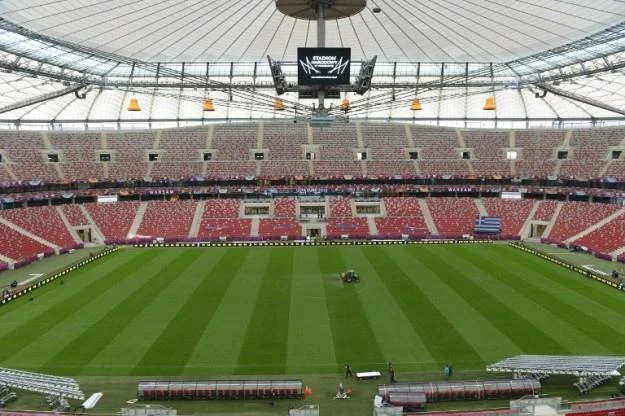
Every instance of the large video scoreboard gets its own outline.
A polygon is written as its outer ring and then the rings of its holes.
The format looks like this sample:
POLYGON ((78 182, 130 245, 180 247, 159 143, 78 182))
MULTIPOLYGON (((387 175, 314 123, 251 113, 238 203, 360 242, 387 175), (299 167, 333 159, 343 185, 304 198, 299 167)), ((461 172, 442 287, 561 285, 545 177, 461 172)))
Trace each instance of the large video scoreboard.
POLYGON ((351 48, 298 48, 298 85, 348 85, 350 82, 350 72, 351 52, 351 48))

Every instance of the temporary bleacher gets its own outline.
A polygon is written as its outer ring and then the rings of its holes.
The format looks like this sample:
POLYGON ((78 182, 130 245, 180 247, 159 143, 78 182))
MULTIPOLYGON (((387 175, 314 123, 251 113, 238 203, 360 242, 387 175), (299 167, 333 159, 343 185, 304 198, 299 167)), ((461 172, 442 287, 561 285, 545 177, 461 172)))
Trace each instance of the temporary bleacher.
POLYGON ((33 234, 61 247, 69 247, 75 244, 74 240, 55 208, 52 206, 43 206, 26 209, 0 210, 0 216, 33 234))
POLYGON ((440 234, 444 236, 453 236, 457 237, 466 234, 472 234, 473 232, 475 219, 479 212, 474 199, 465 197, 455 198, 433 198, 427 197, 426 201, 435 224, 440 234))
POLYGON ((602 220, 617 211, 619 207, 615 205, 600 204, 581 202, 565 202, 548 237, 552 240, 563 241, 577 234, 602 220))
POLYGON ((29 372, 5 368, 0 368, 0 384, 5 384, 12 388, 61 397, 80 400, 84 400, 85 396, 76 380, 68 377, 62 377, 39 373, 29 372))
POLYGON ((105 239, 110 240, 119 240, 127 238, 131 226, 136 216, 139 206, 139 202, 123 202, 107 204, 86 204, 85 206, 95 222, 104 235, 105 239))
POLYGON ((482 201, 489 215, 494 216, 498 216, 501 218, 502 234, 506 236, 518 236, 532 209, 533 205, 533 200, 505 200, 497 198, 483 198, 482 201))
POLYGON ((621 375, 618 370, 625 365, 625 357, 619 356, 578 356, 568 355, 564 356, 554 355, 518 355, 486 366, 486 372, 509 372, 514 373, 516 379, 526 374, 540 373, 545 374, 573 375, 580 379, 574 384, 583 395, 613 377, 621 375))
POLYGON ((138 230, 139 235, 170 239, 184 239, 188 237, 191 227, 196 208, 197 202, 189 200, 175 200, 171 201, 151 201, 149 202, 138 230))

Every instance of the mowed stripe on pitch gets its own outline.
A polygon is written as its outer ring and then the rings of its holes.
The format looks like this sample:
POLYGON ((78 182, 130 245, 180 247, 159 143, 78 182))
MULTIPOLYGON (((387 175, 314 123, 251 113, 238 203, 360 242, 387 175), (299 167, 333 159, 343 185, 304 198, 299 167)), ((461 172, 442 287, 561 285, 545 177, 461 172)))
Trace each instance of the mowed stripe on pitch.
MULTIPOLYGON (((487 272, 476 266, 482 261, 478 253, 473 253, 474 248, 466 247, 462 249, 458 247, 456 252, 450 253, 450 257, 457 267, 463 269, 468 277, 475 283, 510 305, 540 331, 535 333, 530 331, 524 335, 533 343, 532 352, 539 354, 566 354, 575 349, 578 343, 586 343, 590 340, 582 332, 563 321, 558 314, 553 314, 540 302, 536 302, 533 296, 527 296, 517 290, 519 282, 514 276, 509 273, 497 274, 487 266, 487 272), (551 348, 548 343, 543 343, 543 336, 546 332, 551 339, 551 348), (552 350, 554 341, 561 346, 552 350), (509 280, 509 284, 504 283, 509 280)), ((496 257, 497 264, 501 264, 504 269, 508 270, 515 267, 504 258, 496 257)), ((513 315, 507 325, 517 325, 513 315)), ((596 343, 597 351, 601 351, 601 346, 596 343)), ((487 247, 480 247, 479 251, 484 251, 487 247)), ((523 350, 524 354, 531 352, 523 350)), ((505 320, 501 325, 506 325, 505 320)))
POLYGON ((240 267, 196 345, 195 349, 186 364, 184 374, 198 375, 205 376, 209 374, 229 375, 233 373, 236 368, 242 344, 250 321, 254 312, 255 303, 263 281, 262 277, 269 261, 269 252, 273 249, 266 247, 256 247, 250 251, 240 267))
POLYGON ((64 276, 54 282, 36 290, 30 294, 34 300, 25 305, 26 297, 2 306, 2 320, 0 320, 0 337, 11 331, 16 327, 33 319, 37 319, 43 314, 47 314, 50 309, 81 293, 81 291, 90 286, 95 282, 108 275, 110 271, 110 267, 102 267, 103 263, 109 264, 113 267, 132 260, 139 253, 123 249, 86 265, 64 276), (63 290, 57 290, 61 285, 63 290))
MULTIPOLYGON (((53 331, 62 337, 65 332, 62 327, 68 319, 81 319, 79 315, 82 308, 87 307, 97 299, 107 293, 110 289, 115 287, 121 280, 131 274, 148 261, 160 253, 145 251, 132 257, 124 259, 125 261, 114 268, 101 278, 94 281, 72 296, 60 302, 56 303, 46 310, 20 325, 0 338, 0 344, 2 348, 3 363, 12 363, 16 366, 15 354, 22 352, 49 331, 53 331)), ((32 357, 28 358, 24 354, 24 360, 20 359, 21 367, 32 369, 33 362, 32 357)), ((42 359, 47 359, 51 355, 44 355, 42 359)), ((62 289, 56 287, 57 291, 62 289)), ((26 303, 22 307, 27 307, 26 303)))
POLYGON ((78 374, 86 364, 99 354, 106 345, 114 338, 144 309, 160 294, 168 290, 169 286, 184 275, 185 270, 202 254, 199 250, 190 250, 186 251, 171 251, 167 253, 173 255, 164 267, 151 267, 151 273, 147 273, 144 267, 140 276, 135 275, 132 279, 133 286, 124 288, 123 293, 116 294, 115 298, 110 300, 110 307, 103 308, 104 313, 96 319, 67 345, 40 368, 41 372, 62 372, 66 374, 78 374))
MULTIPOLYGON (((465 267, 456 266, 454 257, 457 252, 462 253, 467 251, 462 247, 449 246, 444 251, 431 246, 421 251, 413 251, 414 256, 443 280, 447 280, 451 288, 457 291, 469 303, 496 327, 503 334, 519 348, 527 353, 538 353, 545 348, 551 351, 565 353, 567 349, 563 346, 548 333, 535 325, 526 313, 521 312, 518 307, 512 307, 505 297, 498 296, 493 292, 493 288, 489 284, 480 285, 473 280, 474 271, 465 267), (534 334, 532 337, 527 334, 534 334), (540 342, 535 341, 540 338, 540 342)), ((493 279, 492 271, 484 269, 479 277, 488 280, 493 279)))
MULTIPOLYGON (((389 271, 383 270, 379 271, 373 266, 377 260, 375 250, 368 246, 356 246, 354 247, 342 247, 341 252, 345 263, 353 265, 361 277, 361 282, 355 286, 356 292, 365 306, 364 311, 371 326, 378 344, 386 360, 391 361, 398 372, 417 369, 426 370, 438 369, 438 365, 430 353, 422 336, 415 331, 411 322, 414 312, 407 315, 382 281, 387 278, 389 271)), ((383 370, 387 366, 382 366, 383 370)))
POLYGON ((186 303, 177 311, 173 311, 175 315, 164 328, 163 331, 138 363, 131 374, 140 375, 181 374, 187 362, 215 311, 250 249, 246 248, 239 248, 227 251, 213 268, 205 271, 203 281, 192 294, 186 303))
MULTIPOLYGON (((615 328, 609 324, 611 320, 605 320, 606 312, 602 313, 604 320, 596 318, 592 316, 601 305, 581 298, 575 293, 568 290, 560 285, 554 291, 549 282, 541 282, 541 274, 529 269, 525 269, 522 264, 511 263, 512 267, 504 268, 491 260, 492 256, 485 256, 489 251, 484 251, 476 255, 486 267, 499 272, 495 274, 502 284, 514 285, 515 290, 529 297, 556 316, 570 327, 580 332, 584 337, 578 337, 572 347, 579 353, 589 354, 598 353, 602 350, 606 353, 618 353, 620 349, 619 345, 625 344, 625 335, 623 331, 623 325, 617 324, 615 328)), ((507 258, 502 255, 498 258, 507 258)), ((617 320, 622 320, 622 316, 617 320)))
POLYGON ((287 353, 287 372, 291 373, 335 371, 336 365, 336 359, 330 326, 330 322, 324 288, 324 284, 338 284, 338 278, 332 279, 324 279, 320 270, 316 251, 296 249, 294 253, 293 272, 287 353))
POLYGON ((556 296, 564 296, 572 304, 579 308, 583 308, 588 313, 603 321, 617 331, 625 334, 625 327, 620 322, 624 314, 622 292, 616 290, 592 279, 586 278, 551 262, 510 247, 497 245, 488 249, 514 262, 516 268, 530 272, 536 278, 536 282, 556 296))
MULTIPOLYGON (((151 302, 147 302, 146 307, 140 312, 133 316, 128 316, 129 324, 114 337, 89 363, 85 365, 80 373, 82 375, 125 375, 129 374, 162 332, 164 327, 174 318, 175 314, 189 299, 191 295, 203 281, 206 271, 212 269, 227 250, 214 248, 205 249, 195 248, 175 248, 174 251, 192 250, 196 252, 200 252, 200 256, 196 258, 187 266, 183 265, 184 271, 164 290, 155 296, 151 302)), ((155 275, 154 279, 163 279, 162 272, 159 277, 155 275)))
POLYGON ((375 336, 374 332, 365 312, 365 308, 357 294, 355 285, 349 284, 341 285, 339 278, 339 273, 353 266, 347 267, 338 247, 317 247, 317 253, 320 270, 324 279, 331 279, 324 285, 335 353, 337 361, 336 370, 341 372, 343 364, 350 363, 354 369, 375 368, 385 363, 385 358, 375 336))
POLYGON ((269 261, 266 269, 259 272, 262 283, 256 301, 252 317, 248 325, 238 360, 238 364, 235 370, 235 374, 283 374, 286 370, 286 359, 290 312, 290 304, 292 280, 294 247, 274 247, 269 254, 269 261))
MULTIPOLYGON (((420 262, 412 252, 414 250, 425 250, 425 247, 406 246, 402 248, 384 247, 383 252, 399 267, 406 271, 406 275, 410 280, 430 301, 447 320, 465 342, 480 356, 481 360, 476 362, 467 362, 463 365, 473 368, 480 367, 482 363, 490 360, 502 350, 518 353, 522 351, 513 343, 494 325, 467 301, 464 294, 460 293, 452 287, 447 279, 443 279, 420 262)), ((421 311, 415 311, 411 319, 419 319, 421 311)), ((457 358, 447 357, 449 361, 456 362, 457 358)), ((429 341, 429 335, 421 334, 425 338, 429 341)), ((440 356, 437 368, 441 368, 440 356)), ((434 344, 429 348, 437 348, 434 344)))
POLYGON ((401 308, 411 324, 415 332, 422 337, 430 354, 440 366, 449 361, 462 362, 468 365, 474 365, 482 362, 481 357, 450 322, 451 317, 444 314, 437 308, 436 303, 445 300, 429 296, 408 276, 408 271, 402 267, 380 247, 371 247, 372 263, 378 274, 386 276, 382 281, 395 300, 401 308))

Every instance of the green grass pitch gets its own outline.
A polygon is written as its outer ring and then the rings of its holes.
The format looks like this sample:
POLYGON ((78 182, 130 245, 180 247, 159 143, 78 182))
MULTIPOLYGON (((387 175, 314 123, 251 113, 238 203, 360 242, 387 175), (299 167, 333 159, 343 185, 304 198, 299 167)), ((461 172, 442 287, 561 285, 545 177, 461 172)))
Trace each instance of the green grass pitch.
POLYGON ((345 362, 355 370, 383 370, 390 359, 398 372, 439 371, 450 361, 456 371, 481 370, 486 364, 517 354, 623 355, 625 336, 623 294, 552 264, 503 245, 390 246, 195 248, 123 249, 101 261, 97 261, 33 294, 34 300, 24 298, 0 308, 0 366, 72 376, 185 376, 197 378, 246 375, 296 375, 340 373, 345 362), (353 267, 362 277, 361 284, 342 285, 337 273, 353 267))

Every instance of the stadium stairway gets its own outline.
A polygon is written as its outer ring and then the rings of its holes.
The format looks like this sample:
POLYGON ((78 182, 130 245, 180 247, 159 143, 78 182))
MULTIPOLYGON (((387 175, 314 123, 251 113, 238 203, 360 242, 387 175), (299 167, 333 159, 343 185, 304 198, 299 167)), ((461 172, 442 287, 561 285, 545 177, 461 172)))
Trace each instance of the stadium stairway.
POLYGON ((625 253, 625 247, 622 247, 609 253, 613 258, 614 259, 615 259, 619 256, 625 253))
POLYGON ((563 202, 558 202, 558 204, 555 211, 544 232, 543 237, 544 238, 548 238, 555 224, 563 206, 563 202))
POLYGON ((532 208, 529 214, 520 230, 519 235, 522 239, 529 235, 529 230, 533 219, 535 214, 538 209, 540 202, 541 201, 535 200, 533 204, 532 208))
POLYGON ((137 213, 128 233, 129 235, 133 236, 137 235, 140 226, 147 208, 148 204, 148 202, 142 202, 139 207, 137 211, 137 213))
POLYGON ((16 263, 18 261, 14 259, 0 254, 0 261, 5 263, 8 264, 16 263))
POLYGON ((29 238, 43 245, 47 246, 56 250, 61 248, 59 246, 48 241, 26 230, 3 218, 0 218, 0 223, 29 238))
POLYGON ((433 235, 438 235, 439 233, 437 228, 432 217, 426 200, 422 198, 419 198, 418 201, 426 224, 428 229, 429 233, 433 235))
POLYGON ((484 216, 488 216, 489 214, 481 199, 477 198, 475 199, 475 203, 478 209, 480 215, 484 216))
POLYGON ((253 218, 251 221, 251 225, 250 236, 253 237, 257 237, 259 236, 260 220, 259 218, 253 218))
POLYGON ((582 231, 577 234, 570 237, 563 242, 570 243, 583 237, 598 229, 604 225, 612 221, 621 215, 625 213, 625 208, 622 208, 605 218, 586 229, 582 231))
POLYGON ((73 239, 75 243, 80 243, 82 242, 74 231, 73 228, 70 223, 62 209, 61 206, 55 206, 56 210, 63 223, 66 227, 69 233, 73 239))
POLYGON ((376 223, 375 222, 375 217, 371 216, 367 216, 367 220, 369 228, 369 235, 377 236, 379 234, 376 223))
POLYGON ((86 207, 81 203, 79 206, 84 215, 87 219, 91 228, 92 232, 92 239, 101 242, 105 241, 104 235, 95 221, 86 207))
POLYGON ((196 237, 198 236, 202 219, 202 216, 206 202, 205 200, 201 200, 196 204, 196 209, 191 227, 189 237, 196 237))

